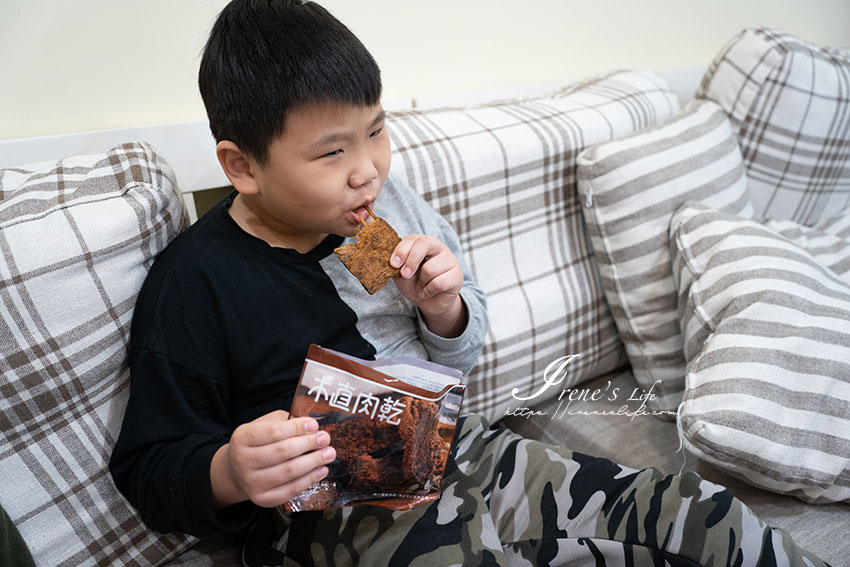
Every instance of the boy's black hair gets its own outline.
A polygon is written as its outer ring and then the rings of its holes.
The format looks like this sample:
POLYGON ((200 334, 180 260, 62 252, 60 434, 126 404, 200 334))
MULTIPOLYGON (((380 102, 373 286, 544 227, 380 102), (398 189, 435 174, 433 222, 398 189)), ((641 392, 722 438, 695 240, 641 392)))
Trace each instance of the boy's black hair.
POLYGON ((364 106, 378 104, 381 94, 380 70, 370 53, 350 30, 318 4, 300 0, 233 0, 219 14, 203 52, 199 74, 199 87, 207 112, 212 133, 216 141, 229 140, 261 164, 266 164, 270 143, 282 133, 288 113, 300 104, 332 102, 364 106))

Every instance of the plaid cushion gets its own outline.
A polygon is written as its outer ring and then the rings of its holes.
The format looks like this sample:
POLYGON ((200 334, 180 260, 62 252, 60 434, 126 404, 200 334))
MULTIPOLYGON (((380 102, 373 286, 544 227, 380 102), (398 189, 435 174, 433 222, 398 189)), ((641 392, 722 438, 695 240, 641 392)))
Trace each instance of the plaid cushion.
POLYGON ((810 226, 850 204, 850 52, 825 48, 801 40, 791 35, 764 28, 751 28, 744 31, 728 43, 711 64, 696 95, 714 100, 729 114, 736 128, 749 181, 749 188, 757 215, 792 220, 810 226))
POLYGON ((746 191, 747 182, 738 145, 729 120, 721 108, 713 102, 700 100, 689 103, 685 110, 658 127, 646 129, 631 136, 592 147, 578 157, 579 190, 586 198, 585 216, 597 258, 603 286, 631 363, 635 379, 649 397, 647 405, 663 418, 672 418, 684 390, 685 361, 682 351, 683 341, 677 314, 677 297, 674 285, 668 245, 668 226, 674 211, 685 201, 693 200, 749 216, 753 209, 746 191))
POLYGON ((129 328, 136 295, 154 258, 188 221, 169 165, 147 144, 125 144, 102 154, 0 170, 0 402, 0 428, 4 433, 0 446, 0 502, 17 525, 39 565, 155 565, 175 555, 187 546, 190 539, 158 534, 148 530, 114 486, 107 465, 119 428, 129 390, 129 374, 125 361, 129 328))
POLYGON ((474 277, 487 294, 490 325, 482 356, 470 376, 465 409, 483 414, 494 420, 503 417, 508 406, 531 405, 511 398, 513 388, 522 397, 533 395, 544 385, 545 367, 562 357, 579 354, 567 367, 568 375, 549 376, 562 382, 534 399, 534 404, 561 393, 561 389, 616 368, 624 363, 623 348, 603 294, 587 237, 575 185, 575 156, 588 145, 615 138, 660 121, 678 110, 678 100, 660 78, 652 73, 618 72, 572 85, 546 98, 505 101, 474 107, 391 113, 388 123, 393 142, 393 172, 406 178, 457 230, 474 277))

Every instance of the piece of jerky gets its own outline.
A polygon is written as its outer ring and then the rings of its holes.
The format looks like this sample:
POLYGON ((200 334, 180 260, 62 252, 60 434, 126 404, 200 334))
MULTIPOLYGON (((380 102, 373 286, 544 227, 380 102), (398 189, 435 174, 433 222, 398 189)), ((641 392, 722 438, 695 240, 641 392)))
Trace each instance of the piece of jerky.
POLYGON ((362 227, 356 234, 357 240, 334 250, 348 270, 358 279, 370 295, 381 289, 391 278, 400 276, 400 270, 391 266, 389 262, 392 253, 401 239, 390 225, 381 218, 374 217, 371 222, 362 227))
POLYGON ((429 401, 411 398, 410 402, 403 412, 397 432, 404 442, 404 452, 402 462, 403 469, 423 486, 429 483, 439 487, 442 470, 444 448, 437 427, 438 409, 436 404, 429 401))

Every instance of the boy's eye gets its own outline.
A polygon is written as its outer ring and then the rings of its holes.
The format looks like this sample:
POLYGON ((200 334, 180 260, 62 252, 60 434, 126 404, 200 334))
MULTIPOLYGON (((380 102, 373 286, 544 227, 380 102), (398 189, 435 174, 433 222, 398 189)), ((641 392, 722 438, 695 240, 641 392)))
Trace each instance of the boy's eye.
POLYGON ((342 149, 338 149, 331 152, 329 152, 323 155, 322 157, 333 157, 342 153, 342 149))
POLYGON ((383 130, 383 127, 382 127, 380 128, 379 128, 370 134, 370 137, 375 137, 379 135, 380 135, 383 130))

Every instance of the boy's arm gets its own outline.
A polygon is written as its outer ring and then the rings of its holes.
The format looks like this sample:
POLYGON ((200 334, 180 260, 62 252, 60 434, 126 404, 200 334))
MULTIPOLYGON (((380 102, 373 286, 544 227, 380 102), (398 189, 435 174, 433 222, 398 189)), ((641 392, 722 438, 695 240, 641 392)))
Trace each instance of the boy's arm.
POLYGON ((457 336, 444 337, 429 327, 428 322, 419 309, 418 316, 419 335, 432 361, 460 370, 466 375, 471 371, 481 353, 488 326, 485 294, 467 274, 462 259, 458 258, 461 268, 464 273, 464 282, 459 294, 463 309, 463 314, 459 320, 460 332, 457 336))
POLYGON ((462 371, 466 374, 471 370, 480 354, 488 326, 485 294, 476 283, 466 262, 459 238, 450 224, 402 180, 394 176, 389 179, 406 205, 412 208, 418 218, 421 232, 432 236, 445 245, 455 260, 462 279, 457 302, 452 305, 453 312, 447 312, 443 320, 424 313, 422 308, 418 309, 418 328, 420 337, 429 355, 430 360, 462 371))
POLYGON ((240 426, 231 434, 227 410, 227 387, 217 381, 172 364, 161 354, 144 348, 131 352, 132 390, 122 429, 109 464, 117 487, 139 511, 146 525, 160 532, 181 532, 201 537, 215 533, 239 531, 250 523, 256 511, 255 504, 270 507, 283 503, 326 475, 326 465, 336 456, 327 433, 319 431, 317 422, 310 418, 288 419, 287 412, 275 411, 240 426))
POLYGON ((181 532, 201 537, 215 533, 237 531, 248 525, 255 513, 254 506, 234 506, 223 515, 217 512, 211 499, 210 466, 214 453, 228 441, 230 432, 226 411, 227 389, 225 385, 172 364, 163 354, 147 349, 133 349, 130 356, 132 376, 131 391, 121 431, 110 459, 110 469, 117 487, 139 511, 143 520, 150 528, 163 532, 181 532), (205 407, 204 411, 195 411, 196 407, 205 407), (186 392, 179 384, 189 388, 186 392))
POLYGON ((390 261, 392 266, 400 269, 400 276, 394 280, 397 289, 418 307, 418 313, 431 333, 444 338, 455 338, 461 335, 467 326, 468 313, 465 305, 459 294, 464 282, 464 276, 457 259, 444 242, 435 236, 415 234, 406 236, 396 247, 390 261))

